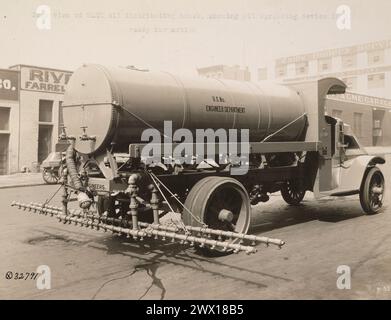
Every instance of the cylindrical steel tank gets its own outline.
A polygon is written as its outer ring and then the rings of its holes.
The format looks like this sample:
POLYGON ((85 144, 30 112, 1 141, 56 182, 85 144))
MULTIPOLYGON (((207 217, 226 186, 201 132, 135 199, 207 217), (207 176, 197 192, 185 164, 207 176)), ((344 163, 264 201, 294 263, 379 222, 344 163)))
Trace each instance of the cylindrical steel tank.
POLYGON ((275 132, 294 120, 300 118, 273 137, 270 141, 293 141, 301 139, 306 125, 306 117, 300 117, 305 111, 300 95, 289 87, 266 83, 256 83, 198 77, 191 78, 175 76, 166 72, 153 72, 134 69, 93 65, 85 65, 74 72, 67 86, 63 106, 63 116, 66 133, 75 137, 75 150, 85 154, 95 154, 113 147, 115 151, 125 151, 130 143, 140 143, 143 130, 149 128, 155 128, 163 132, 163 121, 172 121, 173 130, 180 128, 191 129, 250 129, 250 141, 260 141, 270 134, 275 132), (80 138, 84 133, 86 138, 94 136, 96 140, 84 140, 80 138))

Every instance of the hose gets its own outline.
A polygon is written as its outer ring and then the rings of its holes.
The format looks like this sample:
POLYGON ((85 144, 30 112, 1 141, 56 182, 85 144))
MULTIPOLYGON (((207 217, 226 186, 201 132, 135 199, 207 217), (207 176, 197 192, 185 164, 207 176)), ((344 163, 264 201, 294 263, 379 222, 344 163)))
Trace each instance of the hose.
POLYGON ((82 184, 78 175, 78 174, 75 162, 75 156, 73 145, 72 147, 72 143, 67 149, 65 158, 68 171, 68 173, 75 188, 76 189, 80 191, 82 190, 82 184))

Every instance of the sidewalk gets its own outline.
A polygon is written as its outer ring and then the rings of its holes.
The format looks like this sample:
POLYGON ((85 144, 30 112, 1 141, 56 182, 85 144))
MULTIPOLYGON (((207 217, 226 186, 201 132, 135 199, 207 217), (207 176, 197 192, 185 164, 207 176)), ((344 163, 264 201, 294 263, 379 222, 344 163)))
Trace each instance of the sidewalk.
POLYGON ((14 173, 16 174, 8 175, 0 175, 0 189, 6 188, 21 187, 29 186, 44 185, 45 183, 42 177, 42 173, 14 173))

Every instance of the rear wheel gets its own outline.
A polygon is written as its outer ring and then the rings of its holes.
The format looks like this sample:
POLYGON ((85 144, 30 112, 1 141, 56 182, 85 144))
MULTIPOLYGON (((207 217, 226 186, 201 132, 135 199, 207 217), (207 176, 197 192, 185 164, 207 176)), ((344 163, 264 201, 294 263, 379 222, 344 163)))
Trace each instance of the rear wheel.
MULTIPOLYGON (((250 225, 251 209, 248 193, 242 184, 238 181, 232 178, 220 177, 208 177, 201 180, 191 189, 185 202, 185 206, 192 214, 192 215, 184 209, 183 216, 183 220, 186 225, 201 226, 203 222, 210 228, 247 234, 250 225)), ((224 255, 231 252, 222 250, 217 248, 213 250, 204 247, 199 249, 204 255, 213 256, 224 255)), ((240 241, 239 239, 232 240, 215 237, 215 240, 226 241, 230 241, 230 243, 236 243, 240 241)))
POLYGON ((362 209, 368 214, 376 214, 382 208, 385 188, 385 182, 384 177, 382 173, 378 167, 372 167, 367 173, 360 189, 360 201, 362 209))
POLYGON ((44 168, 42 174, 43 180, 48 184, 54 184, 58 183, 59 178, 56 171, 54 169, 48 168, 44 168))
POLYGON ((306 192, 305 188, 303 187, 303 183, 300 182, 302 181, 297 181, 289 180, 291 181, 287 181, 282 187, 281 190, 281 194, 286 203, 296 206, 300 204, 304 197, 306 192))

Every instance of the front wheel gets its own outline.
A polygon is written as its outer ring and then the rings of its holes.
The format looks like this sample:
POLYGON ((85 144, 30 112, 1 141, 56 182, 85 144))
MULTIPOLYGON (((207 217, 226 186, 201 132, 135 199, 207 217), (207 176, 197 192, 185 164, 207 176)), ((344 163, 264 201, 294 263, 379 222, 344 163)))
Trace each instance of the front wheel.
POLYGON ((294 206, 298 206, 303 199, 305 195, 306 191, 303 186, 303 182, 302 184, 301 181, 294 181, 290 180, 292 181, 288 181, 282 186, 281 190, 281 194, 286 203, 287 203, 294 206))
POLYGON ((362 209, 368 214, 377 214, 382 207, 384 195, 385 186, 385 182, 384 177, 381 171, 378 167, 373 167, 368 170, 366 175, 364 178, 362 185, 360 189, 360 201, 362 209))

